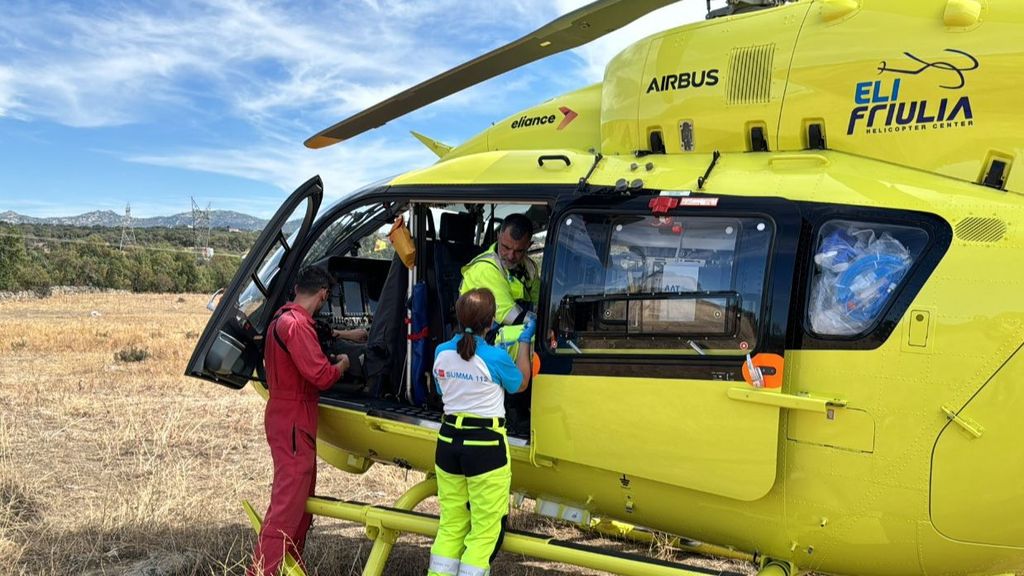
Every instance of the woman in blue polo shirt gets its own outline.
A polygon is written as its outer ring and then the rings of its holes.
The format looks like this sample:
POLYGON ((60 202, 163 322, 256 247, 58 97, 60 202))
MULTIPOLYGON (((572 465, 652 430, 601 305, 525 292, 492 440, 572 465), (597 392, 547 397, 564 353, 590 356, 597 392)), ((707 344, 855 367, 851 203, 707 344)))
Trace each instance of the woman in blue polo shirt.
POLYGON ((491 561, 498 550, 508 511, 511 474, 504 418, 504 394, 522 392, 527 388, 531 371, 530 342, 536 328, 532 320, 523 328, 514 363, 506 352, 484 342, 494 320, 495 300, 490 290, 481 288, 465 292, 456 303, 456 313, 462 332, 436 349, 433 374, 444 404, 444 417, 438 436, 435 458, 440 516, 437 537, 431 549, 430 576, 483 576, 488 573, 491 561))

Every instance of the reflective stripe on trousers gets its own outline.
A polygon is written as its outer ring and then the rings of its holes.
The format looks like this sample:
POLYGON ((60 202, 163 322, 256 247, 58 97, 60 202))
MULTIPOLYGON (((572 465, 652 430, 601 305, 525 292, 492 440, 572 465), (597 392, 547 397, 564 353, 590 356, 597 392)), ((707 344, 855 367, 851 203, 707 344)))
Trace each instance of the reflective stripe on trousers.
POLYGON ((457 558, 450 558, 431 553, 430 565, 428 570, 430 575, 447 576, 457 576, 460 572, 460 560, 457 558))
POLYGON ((485 569, 472 566, 465 564, 461 564, 459 569, 458 576, 488 576, 490 572, 489 569, 485 569))

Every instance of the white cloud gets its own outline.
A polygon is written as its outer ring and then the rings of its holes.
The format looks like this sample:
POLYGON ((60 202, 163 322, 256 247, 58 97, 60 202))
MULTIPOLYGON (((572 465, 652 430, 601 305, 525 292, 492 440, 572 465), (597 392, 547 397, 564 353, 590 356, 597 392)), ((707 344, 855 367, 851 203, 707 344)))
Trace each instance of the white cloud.
MULTIPOLYGON (((445 33, 457 36, 461 30, 473 35, 480 26, 493 32, 484 51, 513 40, 520 35, 507 26, 495 29, 496 24, 517 18, 523 33, 586 3, 582 0, 559 0, 556 7, 542 0, 500 3, 496 12, 478 5, 448 1, 366 1, 373 11, 365 20, 350 13, 340 19, 359 26, 332 31, 330 39, 323 38, 324 30, 293 23, 294 17, 267 6, 256 7, 241 0, 231 3, 228 31, 221 31, 224 43, 231 39, 261 37, 268 43, 244 41, 222 59, 268 58, 285 66, 283 78, 264 86, 245 82, 233 101, 239 110, 265 119, 270 130, 281 131, 273 112, 288 108, 318 109, 329 118, 339 119, 377 103, 417 82, 478 55, 440 48, 448 42, 423 40, 416 31, 433 20, 443 19, 450 23, 445 33)), ((406 169, 412 165, 429 163, 433 158, 416 144, 385 145, 381 140, 349 142, 313 153, 298 146, 296 140, 279 133, 272 144, 233 150, 200 150, 179 154, 137 156, 134 161, 219 173, 272 183, 285 191, 292 189, 300 178, 320 172, 331 190, 331 181, 354 182, 357 186, 406 169)), ((600 40, 575 51, 585 62, 579 74, 586 83, 601 80, 605 64, 628 44, 665 28, 665 22, 692 22, 703 18, 703 3, 685 3, 655 12, 600 40)), ((493 114, 495 120, 515 112, 509 105, 510 94, 528 91, 538 77, 527 74, 526 79, 493 81, 458 93, 420 113, 425 118, 472 104, 475 110, 493 114)), ((159 30, 149 30, 145 36, 161 35, 159 30)))
MULTIPOLYGON (((64 4, 43 12, 0 7, 0 47, 7 60, 7 79, 0 78, 0 106, 11 107, 11 101, 22 102, 24 115, 75 126, 106 126, 146 120, 152 106, 196 106, 195 100, 218 100, 228 107, 222 112, 242 118, 314 110, 336 118, 357 112, 405 88, 537 28, 560 14, 586 4, 588 0, 469 2, 454 0, 369 0, 317 6, 249 0, 202 0, 160 8, 143 4, 96 4, 88 14, 64 4)), ((667 27, 665 23, 684 23, 702 16, 703 2, 682 2, 649 15, 624 29, 575 51, 584 61, 583 78, 588 82, 600 80, 605 65, 613 54, 635 40, 667 27)))
MULTIPOLYGON (((5 64, 7 76, 0 76, 0 111, 19 103, 22 115, 80 127, 106 126, 149 120, 153 105, 174 109, 218 103, 226 107, 221 112, 241 118, 319 110, 321 117, 341 117, 362 109, 420 81, 514 39, 560 15, 586 4, 588 0, 469 2, 454 0, 367 0, 315 6, 254 0, 201 0, 157 9, 150 5, 96 4, 88 14, 62 4, 45 11, 0 7, 0 64, 5 64)), ((702 17, 703 2, 682 2, 647 16, 617 32, 575 51, 585 64, 579 75, 587 82, 600 80, 605 65, 615 53, 638 38, 665 28, 665 22, 681 23, 702 17)))
MULTIPOLYGON (((506 27, 509 16, 522 14, 523 6, 515 3, 465 3, 454 0, 397 2, 386 0, 313 7, 248 0, 203 0, 189 4, 172 4, 160 11, 144 5, 96 5, 88 15, 65 5, 45 12, 21 12, 0 7, 0 52, 11 73, 7 90, 23 102, 25 115, 79 127, 107 126, 146 120, 153 104, 187 105, 192 100, 215 100, 227 105, 226 112, 242 117, 316 108, 337 115, 351 113, 476 55, 459 48, 482 27, 506 27), (422 40, 426 31, 444 30, 445 40, 436 43, 422 40)), ((528 22, 518 24, 524 31, 533 25, 528 22)))
POLYGON ((24 214, 29 213, 37 217, 62 216, 67 215, 67 204, 64 202, 50 201, 23 197, 16 197, 12 193, 9 198, 3 198, 0 204, 0 213, 8 210, 24 214))
POLYGON ((0 65, 0 118, 9 115, 10 111, 16 104, 14 99, 13 90, 11 86, 12 71, 0 65))
POLYGON ((169 25, 142 13, 100 14, 88 17, 71 12, 66 8, 56 7, 51 11, 0 19, 3 36, 19 38, 6 51, 7 66, 11 74, 9 85, 21 103, 21 113, 28 118, 42 118, 73 126, 100 126, 121 124, 138 119, 137 106, 143 102, 161 102, 175 99, 176 86, 167 80, 185 71, 208 69, 209 63, 189 47, 190 30, 186 24, 169 25))
MULTIPOLYGON (((173 3, 103 2, 81 4, 55 4, 42 11, 30 4, 0 3, 0 116, 49 121, 75 127, 98 127, 140 123, 149 126, 176 125, 188 140, 132 142, 142 151, 127 155, 131 162, 235 176, 272 184, 286 193, 315 172, 322 175, 332 198, 379 178, 432 162, 433 156, 410 138, 391 143, 371 131, 356 141, 313 152, 301 147, 301 141, 320 129, 419 82, 517 38, 589 0, 510 0, 481 2, 461 0, 362 0, 312 4, 270 0, 189 0, 173 3)), ((539 65, 461 92, 415 114, 417 131, 461 134, 488 126, 467 126, 462 111, 469 109, 497 120, 553 95, 550 91, 570 90, 601 79, 606 62, 625 46, 672 23, 680 24, 702 18, 705 2, 687 1, 661 10, 574 52, 583 64, 568 73, 539 65)))
MULTIPOLYGON (((230 150, 192 150, 176 154, 154 155, 141 155, 129 158, 132 162, 229 175, 272 184, 284 191, 290 192, 308 178, 319 173, 325 184, 325 197, 332 199, 339 198, 367 184, 408 170, 413 167, 430 165, 437 158, 424 147, 410 139, 410 145, 397 146, 381 139, 361 139, 357 144, 346 142, 323 150, 311 151, 296 143, 289 145, 261 145, 230 150)), ((233 209, 220 204, 221 209, 233 209)))

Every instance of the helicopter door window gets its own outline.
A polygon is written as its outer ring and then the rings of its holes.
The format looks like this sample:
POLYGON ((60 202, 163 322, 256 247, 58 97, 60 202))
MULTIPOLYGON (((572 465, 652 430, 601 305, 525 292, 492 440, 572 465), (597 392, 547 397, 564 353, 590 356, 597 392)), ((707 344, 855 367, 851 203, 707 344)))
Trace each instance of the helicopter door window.
MULTIPOLYGON (((299 231, 301 219, 289 219, 282 232, 279 232, 277 239, 278 248, 270 252, 256 273, 250 278, 250 283, 240 295, 237 302, 237 307, 254 326, 262 326, 259 316, 266 302, 269 287, 279 271, 285 256, 293 248, 295 239, 299 231), (290 231, 289 237, 285 239, 284 232, 290 231)), ((296 208, 292 215, 301 215, 307 212, 309 199, 296 208)))
POLYGON ((842 220, 834 220, 825 223, 820 229, 815 246, 814 266, 806 319, 815 334, 827 336, 858 337, 870 331, 894 298, 912 266, 920 256, 928 242, 928 233, 919 228, 842 220))
POLYGON ((604 214, 572 213, 560 224, 556 246, 551 308, 556 329, 554 344, 556 352, 568 354, 744 354, 757 348, 765 280, 774 231, 773 222, 760 217, 620 216, 604 214))

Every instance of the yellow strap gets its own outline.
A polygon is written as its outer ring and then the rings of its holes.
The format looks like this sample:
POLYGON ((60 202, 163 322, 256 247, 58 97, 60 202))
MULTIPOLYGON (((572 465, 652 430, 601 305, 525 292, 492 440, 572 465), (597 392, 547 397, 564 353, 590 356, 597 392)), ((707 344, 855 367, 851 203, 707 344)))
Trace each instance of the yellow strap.
POLYGON ((470 414, 459 413, 447 415, 450 416, 455 416, 456 420, 455 423, 443 422, 458 429, 465 429, 469 430, 486 428, 491 429, 495 429, 499 428, 498 423, 499 417, 482 417, 470 414), (491 425, 482 427, 480 426, 472 426, 464 425, 463 422, 466 419, 489 420, 491 425))

